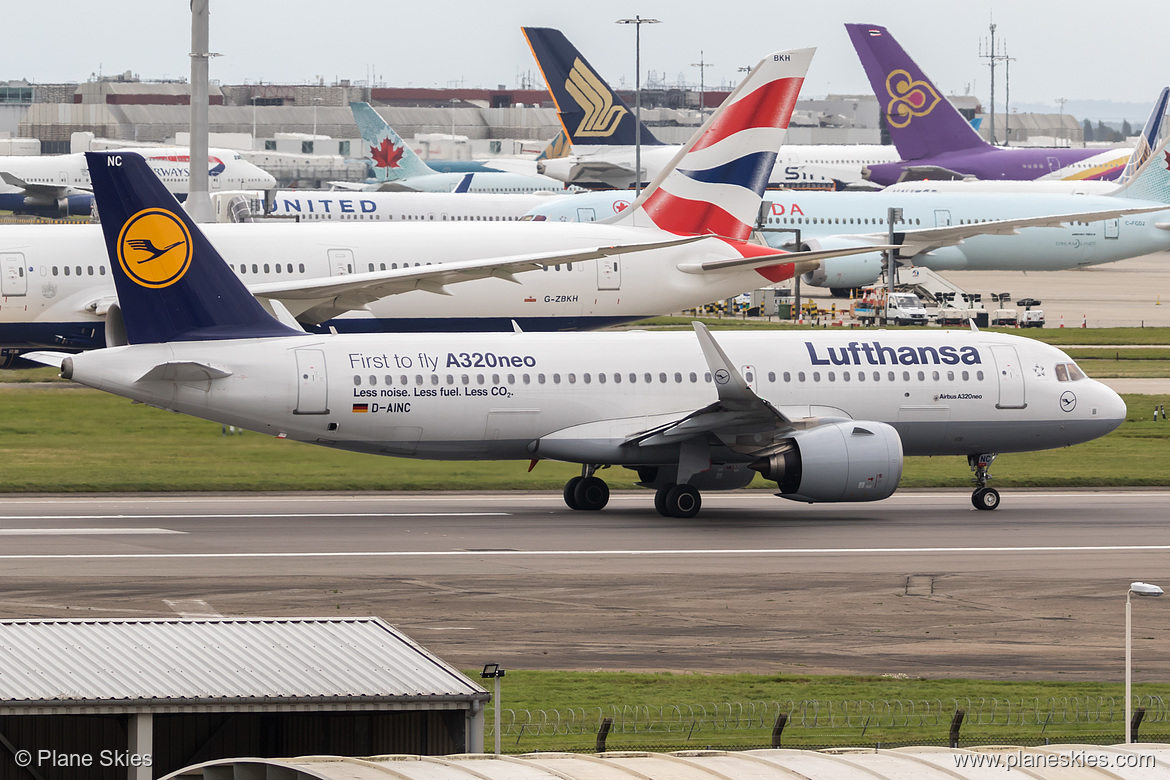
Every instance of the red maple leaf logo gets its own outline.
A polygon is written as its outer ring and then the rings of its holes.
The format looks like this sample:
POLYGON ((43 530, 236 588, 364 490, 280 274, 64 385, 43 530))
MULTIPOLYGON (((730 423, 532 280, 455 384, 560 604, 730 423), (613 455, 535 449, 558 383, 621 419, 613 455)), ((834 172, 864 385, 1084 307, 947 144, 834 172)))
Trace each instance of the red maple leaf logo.
POLYGON ((383 168, 396 168, 400 167, 400 161, 404 153, 403 147, 395 146, 388 138, 383 140, 379 146, 375 147, 371 147, 371 153, 376 167, 383 168))

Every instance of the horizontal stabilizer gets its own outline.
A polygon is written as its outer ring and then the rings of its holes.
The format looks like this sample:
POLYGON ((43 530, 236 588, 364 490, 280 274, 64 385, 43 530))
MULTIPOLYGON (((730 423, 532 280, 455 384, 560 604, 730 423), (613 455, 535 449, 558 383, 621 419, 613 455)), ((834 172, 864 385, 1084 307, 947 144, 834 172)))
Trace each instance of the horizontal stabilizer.
POLYGON ((23 359, 49 366, 60 368, 63 360, 72 356, 68 353, 42 350, 22 353, 19 355, 23 359))

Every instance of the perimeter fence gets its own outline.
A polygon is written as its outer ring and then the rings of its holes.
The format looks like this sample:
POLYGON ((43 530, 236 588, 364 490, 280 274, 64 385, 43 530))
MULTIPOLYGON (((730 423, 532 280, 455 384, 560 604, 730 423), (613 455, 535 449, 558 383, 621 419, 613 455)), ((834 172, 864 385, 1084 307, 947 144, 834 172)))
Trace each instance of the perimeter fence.
MULTIPOLYGON (((764 746, 780 744, 782 733, 785 744, 818 745, 893 743, 957 743, 961 732, 967 744, 992 742, 1042 744, 1047 740, 1121 741, 1124 734, 1124 697, 953 698, 922 700, 789 700, 660 705, 617 705, 606 707, 554 709, 504 709, 501 713, 501 738, 514 749, 573 749, 587 738, 597 738, 597 748, 659 744, 671 750, 693 746, 764 746)), ((1133 700, 1141 727, 1156 732, 1170 731, 1170 698, 1139 696, 1133 700)), ((489 717, 488 736, 496 733, 489 717)))

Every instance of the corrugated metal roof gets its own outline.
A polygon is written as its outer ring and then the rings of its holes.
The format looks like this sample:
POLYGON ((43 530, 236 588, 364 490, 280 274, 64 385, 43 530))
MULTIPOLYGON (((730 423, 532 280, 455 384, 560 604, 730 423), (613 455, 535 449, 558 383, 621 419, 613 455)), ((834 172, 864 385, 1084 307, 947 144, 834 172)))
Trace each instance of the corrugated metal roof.
POLYGON ((221 619, 18 620, 0 622, 0 705, 76 702, 92 703, 159 701, 183 703, 270 700, 274 701, 404 699, 487 700, 487 691, 383 621, 376 618, 323 619, 229 618, 221 619))
POLYGON ((1024 777, 1060 780, 1101 780, 1170 778, 1170 745, 1144 743, 1112 746, 1060 745, 1027 748, 991 746, 962 749, 910 747, 887 750, 863 749, 816 751, 783 749, 736 752, 688 751, 670 754, 640 753, 613 753, 594 755, 544 753, 515 756, 464 755, 441 757, 411 756, 381 756, 369 759, 318 756, 286 759, 230 759, 209 762, 176 772, 163 779, 238 780, 273 775, 292 780, 381 780, 388 777, 417 780, 629 780, 792 780, 799 777, 808 780, 910 780, 967 778, 981 780, 1012 776, 1011 767, 1024 777), (261 774, 267 767, 284 769, 288 774, 261 774), (1147 766, 1137 765, 1139 756, 1147 766))

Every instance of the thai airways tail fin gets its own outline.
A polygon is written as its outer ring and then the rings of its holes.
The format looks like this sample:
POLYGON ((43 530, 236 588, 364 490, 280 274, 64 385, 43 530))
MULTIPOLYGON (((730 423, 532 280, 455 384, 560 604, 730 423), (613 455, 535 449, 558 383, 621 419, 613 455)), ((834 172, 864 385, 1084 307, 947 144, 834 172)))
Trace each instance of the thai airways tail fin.
POLYGON ((435 174, 435 170, 429 167, 382 118, 367 102, 351 102, 350 106, 360 133, 372 159, 373 175, 378 182, 391 182, 413 177, 435 174))
POLYGON ((952 152, 988 146, 964 117, 941 94, 884 26, 866 24, 845 24, 878 101, 892 140, 903 160, 912 160, 952 152))
POLYGON ((1129 161, 1117 180, 1119 184, 1128 183, 1162 140, 1162 134, 1167 106, 1170 101, 1170 87, 1164 87, 1154 105, 1150 115, 1143 127, 1129 161))
MULTIPOLYGON (((523 32, 558 108, 558 115, 572 145, 635 145, 636 116, 629 107, 596 72, 584 57, 559 30, 550 28, 522 27, 523 32)), ((643 125, 641 131, 641 144, 646 145, 661 145, 660 141, 643 125)))
POLYGON ((277 322, 256 300, 138 153, 124 152, 86 152, 86 156, 127 340, 130 344, 304 335, 277 322))
POLYGON ((1170 142, 1170 135, 1162 140, 1154 151, 1150 154, 1131 179, 1110 194, 1117 197, 1139 200, 1144 200, 1170 204, 1170 154, 1166 151, 1170 142))
POLYGON ((621 214, 604 221, 615 224, 645 224, 647 219, 658 228, 677 234, 712 234, 742 241, 748 238, 756 221, 764 193, 815 48, 773 53, 759 62, 632 205, 621 214))

